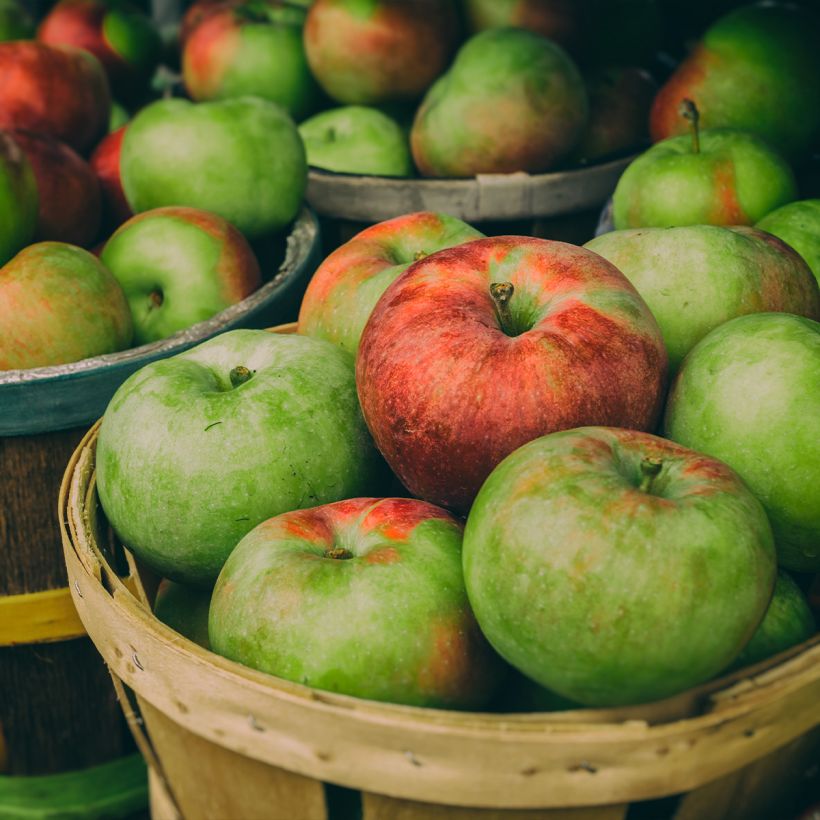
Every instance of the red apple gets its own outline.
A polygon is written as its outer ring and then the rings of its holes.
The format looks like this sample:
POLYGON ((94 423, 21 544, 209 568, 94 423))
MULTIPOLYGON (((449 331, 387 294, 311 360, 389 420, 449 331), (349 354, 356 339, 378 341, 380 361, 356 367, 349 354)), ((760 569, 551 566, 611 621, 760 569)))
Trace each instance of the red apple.
POLYGON ((120 159, 122 144, 127 124, 106 135, 95 149, 90 159, 90 165, 97 178, 102 195, 104 225, 109 229, 114 229, 130 218, 133 213, 126 199, 122 183, 120 168, 120 159))
POLYGON ((485 478, 500 460, 527 441, 553 431, 593 424, 648 430, 654 426, 660 407, 668 359, 658 325, 637 291, 613 265, 597 255, 566 243, 523 237, 507 236, 478 240, 436 253, 414 264, 392 284, 378 302, 364 330, 357 360, 357 385, 365 419, 378 446, 396 475, 415 496, 462 511, 467 510, 485 478))
POLYGON ((111 104, 108 82, 100 62, 87 51, 70 47, 54 46, 32 41, 0 42, 0 128, 24 129, 53 136, 81 152, 91 147, 107 130, 111 104))
POLYGON ((26 155, 34 171, 38 192, 38 216, 35 237, 38 241, 49 240, 64 242, 84 247, 90 246, 97 237, 100 228, 101 214, 100 188, 95 175, 88 163, 67 145, 46 135, 19 130, 9 132, 26 155))

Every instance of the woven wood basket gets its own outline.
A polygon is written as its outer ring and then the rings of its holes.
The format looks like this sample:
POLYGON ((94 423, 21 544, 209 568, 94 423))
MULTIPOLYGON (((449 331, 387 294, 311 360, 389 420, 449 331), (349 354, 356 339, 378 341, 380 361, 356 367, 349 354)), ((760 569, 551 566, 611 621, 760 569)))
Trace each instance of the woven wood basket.
MULTIPOLYGON (((660 702, 629 708, 509 715, 462 713, 376 703, 316 690, 251 670, 200 648, 158 621, 150 610, 158 581, 113 538, 98 506, 94 463, 98 427, 93 427, 72 456, 61 487, 58 512, 71 588, 80 617, 110 668, 121 702, 151 769, 153 819, 327 820, 336 790, 325 786, 332 783, 360 792, 363 820, 538 820, 623 820, 631 808, 651 810, 634 816, 686 820, 774 820, 787 799, 799 791, 801 780, 820 752, 820 636, 767 661, 660 702), (672 795, 674 800, 640 804, 672 795)), ((293 333, 293 324, 276 330, 293 333)))

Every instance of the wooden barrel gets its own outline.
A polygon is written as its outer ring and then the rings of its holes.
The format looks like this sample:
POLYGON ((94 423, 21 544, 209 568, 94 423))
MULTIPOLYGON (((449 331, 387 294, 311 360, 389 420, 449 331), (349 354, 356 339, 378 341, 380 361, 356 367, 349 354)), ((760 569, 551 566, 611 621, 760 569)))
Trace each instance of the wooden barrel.
POLYGON ((58 512, 71 588, 80 617, 111 670, 123 705, 151 771, 153 820, 289 818, 316 820, 360 814, 364 820, 619 820, 628 817, 683 820, 767 820, 787 818, 820 754, 820 635, 769 660, 712 681, 667 700, 635 707, 532 714, 472 714, 378 703, 312 689, 252 670, 202 649, 158 621, 151 612, 156 580, 114 539, 99 511, 94 469, 96 426, 72 455, 60 492, 58 512))
MULTIPOLYGON (((112 760, 133 747, 102 660, 87 636, 71 600, 54 507, 65 466, 92 421, 100 416, 114 391, 130 374, 147 363, 179 352, 223 330, 238 327, 264 327, 272 322, 294 319, 302 293, 320 258, 318 224, 314 215, 306 208, 293 228, 281 266, 256 293, 209 320, 162 341, 119 353, 61 366, 0 372, 0 627, 0 775, 39 775, 80 769, 112 760)), ((3 796, 15 790, 0 776, 0 816, 17 816, 4 812, 3 796)))

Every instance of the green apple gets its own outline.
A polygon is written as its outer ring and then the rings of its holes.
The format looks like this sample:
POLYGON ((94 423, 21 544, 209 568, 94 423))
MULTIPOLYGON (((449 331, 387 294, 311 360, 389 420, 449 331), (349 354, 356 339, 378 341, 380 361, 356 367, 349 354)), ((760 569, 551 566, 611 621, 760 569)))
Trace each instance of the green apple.
POLYGON ((771 212, 758 222, 756 227, 776 236, 794 248, 804 259, 820 283, 820 198, 793 202, 771 212))
POLYGON ((140 345, 164 338, 210 317, 247 297, 260 286, 261 276, 256 257, 242 234, 228 222, 215 214, 192 208, 168 207, 148 211, 133 217, 120 227, 106 243, 101 253, 101 259, 119 281, 127 297, 134 324, 134 343, 140 345))
POLYGON ((33 38, 34 33, 34 23, 24 5, 16 0, 0 0, 0 41, 24 40, 33 38))
POLYGON ((468 603, 461 566, 462 524, 447 511, 419 500, 400 498, 357 498, 273 517, 258 526, 241 541, 226 562, 213 593, 209 619, 209 635, 214 652, 270 674, 318 688, 374 700, 429 707, 478 708, 487 703, 504 668, 479 631, 468 603))
MULTIPOLYGON (((616 228, 665 227, 702 224, 717 225, 752 225, 768 213, 797 198, 797 186, 792 170, 784 159, 761 138, 750 133, 726 129, 698 132, 696 124, 693 135, 674 137, 657 143, 630 164, 618 182, 613 199, 613 215, 616 228)), ((695 109, 688 109, 696 121, 697 115, 695 109)))
POLYGON ((128 123, 130 119, 130 115, 125 107, 117 101, 112 101, 108 127, 108 133, 112 133, 128 123))
POLYGON ((158 588, 154 604, 154 615, 161 621, 188 639, 206 649, 210 649, 208 634, 208 617, 212 590, 192 587, 163 579, 158 588))
POLYGON ((131 316, 123 292, 115 278, 95 256, 80 248, 60 242, 41 242, 27 247, 0 269, 0 370, 35 368, 68 363, 124 349, 130 345, 132 334, 131 316))
POLYGON ((669 396, 664 426, 667 437, 718 458, 732 466, 764 505, 771 521, 781 566, 798 571, 820 571, 820 357, 820 323, 805 318, 779 313, 762 313, 735 318, 712 331, 695 346, 683 364, 669 396))
POLYGON ((528 677, 563 696, 590 706, 624 705, 666 698, 715 676, 735 658, 761 622, 775 586, 776 563, 771 529, 762 505, 730 468, 714 459, 649 434, 617 428, 588 427, 550 434, 524 445, 502 461, 484 483, 469 514, 464 535, 463 560, 468 596, 482 631, 499 654, 528 677))
POLYGON ((670 372, 674 374, 691 348, 712 329, 734 317, 755 312, 786 312, 820 320, 820 289, 809 268, 796 252, 782 242, 761 231, 746 227, 729 228, 705 225, 669 228, 647 228, 610 232, 595 239, 584 246, 612 262, 632 283, 647 303, 661 329, 669 356, 670 372))
POLYGON ((401 127, 389 116, 376 109, 363 106, 346 106, 319 113, 304 122, 298 127, 306 148, 308 164, 313 167, 336 172, 396 177, 408 177, 414 174, 407 135, 401 127))
POLYGON ((250 240, 283 229, 296 215, 301 204, 307 177, 307 168, 303 144, 294 123, 282 108, 273 103, 252 96, 197 105, 183 99, 164 99, 151 104, 138 113, 127 128, 122 146, 121 165, 123 187, 129 204, 135 213, 169 205, 184 205, 210 211, 228 220, 250 240))
POLYGON ((34 238, 38 220, 38 195, 37 184, 33 169, 25 154, 9 134, 0 130, 0 265, 4 264, 34 238))
POLYGON ((103 417, 97 451, 97 475, 101 504, 115 530, 136 555, 167 578, 204 587, 212 584, 232 549, 253 527, 275 514, 370 493, 379 488, 384 468, 365 426, 357 400, 352 358, 333 344, 296 335, 273 334, 262 331, 239 330, 225 333, 179 355, 149 364, 130 377, 116 392, 103 417))

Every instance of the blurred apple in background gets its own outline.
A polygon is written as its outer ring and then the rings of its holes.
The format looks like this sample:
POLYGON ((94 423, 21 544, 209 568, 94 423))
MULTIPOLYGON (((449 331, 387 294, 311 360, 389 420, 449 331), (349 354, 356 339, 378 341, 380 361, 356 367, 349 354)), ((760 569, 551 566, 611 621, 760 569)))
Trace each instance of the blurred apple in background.
POLYGON ((0 41, 26 40, 33 37, 35 28, 33 20, 24 5, 16 0, 0 0, 0 41))
POLYGON ((756 227, 772 234, 788 244, 800 254, 812 270, 820 283, 820 199, 795 201, 772 211, 757 223, 756 227))
POLYGON ((132 338, 131 316, 121 287, 105 266, 94 256, 81 248, 58 242, 43 242, 28 246, 0 270, 0 314, 3 332, 0 336, 0 370, 33 368, 68 363, 94 356, 120 351, 129 346, 132 338))
POLYGON ((37 224, 38 202, 37 184, 33 169, 25 154, 10 134, 0 131, 0 265, 4 264, 15 254, 33 240, 37 224))
POLYGON ((127 126, 125 125, 105 136, 97 146, 91 156, 89 162, 92 170, 96 176, 101 190, 103 207, 103 224, 109 232, 120 225, 133 215, 122 186, 121 169, 120 163, 123 137, 127 126))

